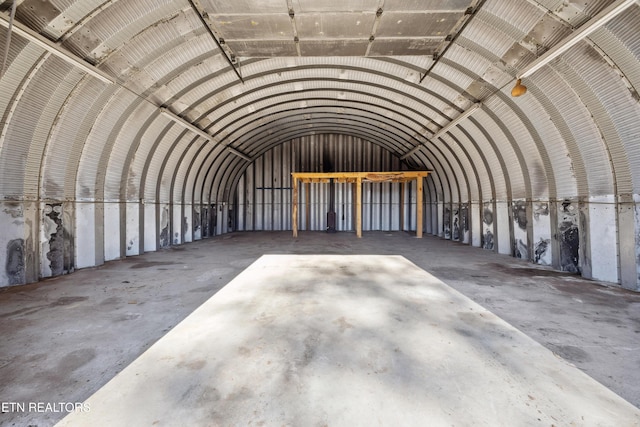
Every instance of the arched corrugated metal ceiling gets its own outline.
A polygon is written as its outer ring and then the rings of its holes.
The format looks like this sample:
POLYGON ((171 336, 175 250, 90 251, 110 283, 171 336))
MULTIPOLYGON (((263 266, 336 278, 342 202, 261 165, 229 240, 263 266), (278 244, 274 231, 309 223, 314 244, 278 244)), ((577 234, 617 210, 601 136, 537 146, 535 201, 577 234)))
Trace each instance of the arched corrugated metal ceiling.
POLYGON ((548 262, 561 269, 577 268, 585 276, 639 288, 640 224, 640 102, 640 6, 634 2, 602 0, 321 0, 8 0, 0 5, 0 44, 6 49, 0 87, 0 191, 3 201, 0 246, 7 260, 0 285, 25 282, 157 248, 166 222, 180 230, 178 242, 200 237, 184 230, 183 219, 201 215, 214 204, 228 208, 240 178, 252 161, 284 142, 319 134, 346 135, 371 142, 403 160, 406 167, 434 170, 426 187, 433 234, 446 236, 451 214, 458 209, 470 209, 473 237, 467 242, 539 261, 537 242, 547 242, 552 257, 548 262), (513 98, 510 92, 521 73, 616 5, 626 11, 609 19, 561 55, 522 80, 528 92, 513 98), (440 135, 434 134, 480 101, 482 106, 440 135), (165 219, 159 204, 171 205, 165 219), (518 211, 526 212, 526 218, 518 223, 518 211))

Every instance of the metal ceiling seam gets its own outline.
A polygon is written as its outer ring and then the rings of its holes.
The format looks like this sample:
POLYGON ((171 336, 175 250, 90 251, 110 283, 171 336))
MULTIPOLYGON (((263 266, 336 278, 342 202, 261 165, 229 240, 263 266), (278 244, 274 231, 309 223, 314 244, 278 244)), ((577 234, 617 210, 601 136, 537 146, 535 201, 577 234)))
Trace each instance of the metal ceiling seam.
MULTIPOLYGON (((148 106, 142 104, 140 109, 133 112, 133 117, 137 125, 136 127, 123 126, 121 133, 127 133, 129 137, 121 138, 129 143, 121 147, 122 151, 126 154, 123 159, 123 166, 120 173, 119 182, 119 196, 120 200, 132 202, 138 202, 144 199, 142 175, 147 162, 146 158, 150 147, 144 142, 156 139, 153 135, 149 136, 148 130, 161 112, 151 109, 147 112, 140 110, 148 106), (146 118, 144 113, 147 113, 146 118)), ((164 128, 165 132, 170 126, 168 123, 164 128)), ((163 128, 159 128, 157 132, 162 132, 163 128)))
MULTIPOLYGON (((439 146, 448 150, 459 165, 459 167, 464 176, 466 185, 466 201, 470 202, 476 200, 481 200, 482 189, 477 168, 469 155, 468 151, 464 149, 464 146, 458 138, 452 138, 455 144, 450 144, 446 143, 439 146)), ((439 145, 433 144, 434 147, 439 145)), ((464 199, 463 195, 460 199, 464 199)), ((463 203, 465 200, 461 200, 463 203)))
POLYGON ((196 204, 195 193, 196 183, 198 179, 198 174, 202 166, 203 161, 206 159, 206 155, 201 155, 204 151, 207 144, 201 144, 195 151, 194 156, 191 157, 191 160, 188 164, 187 170, 185 174, 186 179, 185 179, 182 190, 184 203, 189 204, 196 204))
MULTIPOLYGON (((384 134, 386 143, 383 147, 389 151, 393 152, 392 150, 388 150, 388 146, 393 146, 393 144, 389 141, 393 140, 392 135, 387 135, 387 132, 383 132, 373 127, 372 128, 360 127, 361 130, 368 130, 370 135, 375 135, 379 137, 384 134)), ((278 128, 275 132, 268 134, 268 138, 272 139, 275 135, 276 138, 281 132, 286 131, 288 132, 291 127, 295 128, 295 126, 289 126, 282 126, 278 128)), ((353 127, 353 125, 347 126, 341 123, 330 123, 329 125, 334 127, 337 129, 344 127, 353 127)), ((265 151, 258 146, 258 150, 254 156, 254 158, 259 156, 265 151)), ((322 123, 318 123, 315 127, 309 127, 305 126, 305 128, 310 129, 318 128, 326 125, 322 123)), ((256 139, 265 138, 264 136, 255 136, 256 139)), ((288 140, 286 139, 280 138, 281 142, 288 140)))
POLYGON ((109 118, 109 122, 103 122, 106 126, 100 130, 105 130, 104 142, 97 147, 100 151, 98 164, 93 169, 94 181, 89 185, 95 185, 98 194, 102 193, 106 197, 120 200, 122 177, 121 169, 126 161, 129 139, 123 137, 123 130, 127 125, 131 125, 131 120, 139 109, 140 105, 144 104, 143 100, 131 92, 118 90, 119 94, 114 100, 117 104, 121 104, 121 108, 109 108, 114 112, 112 117, 110 112, 102 115, 101 119, 105 120, 109 118))
POLYGON ((15 60, 11 62, 1 82, 9 81, 8 77, 14 74, 12 70, 19 67, 23 71, 22 73, 16 72, 15 74, 22 75, 20 79, 15 79, 12 83, 10 90, 0 92, 0 98, 5 106, 1 123, 2 127, 0 130, 0 154, 4 156, 6 138, 13 121, 13 117, 23 96, 27 90, 29 83, 36 75, 42 66, 50 55, 47 51, 43 53, 41 49, 29 44, 21 52, 28 50, 30 51, 20 55, 15 60))
POLYGON ((184 130, 176 129, 170 129, 163 138, 168 146, 154 185, 156 189, 155 199, 162 203, 173 203, 173 191, 175 186, 175 182, 180 165, 179 161, 185 161, 185 157, 186 152, 195 141, 187 142, 187 147, 182 147, 182 138, 184 135, 184 130), (172 137, 172 133, 178 136, 172 137))
MULTIPOLYGON (((213 134, 214 138, 218 137, 227 128, 221 128, 213 134)), ((393 103, 393 102, 388 100, 384 98, 380 98, 381 101, 385 102, 389 102, 396 106, 397 107, 399 105, 393 103)), ((214 127, 218 124, 214 122, 210 125, 210 127, 214 127)), ((236 108, 239 110, 239 109, 244 107, 244 106, 236 108)), ((370 97, 370 94, 364 94, 366 95, 370 97)), ((401 107, 406 108, 406 105, 401 107)), ((350 102, 355 102, 351 100, 350 100, 350 102)), ((252 116, 255 113, 251 113, 252 116)))
MULTIPOLYGON (((492 201, 496 201, 502 198, 511 200, 511 189, 510 184, 511 180, 508 168, 503 157, 499 155, 500 151, 496 145, 489 131, 483 127, 473 116, 468 119, 475 125, 472 127, 459 127, 459 131, 471 142, 477 146, 476 150, 488 164, 487 169, 491 171, 493 178, 491 182, 494 192, 494 197, 492 201), (491 155, 485 156, 485 152, 490 152, 491 155)), ((454 133, 448 137, 455 137, 454 133)))
MULTIPOLYGON (((452 135, 451 138, 456 143, 452 144, 446 144, 446 146, 455 156, 458 160, 465 175, 468 188, 468 203, 478 202, 492 199, 492 195, 491 186, 488 191, 483 188, 483 182, 480 178, 480 169, 483 169, 483 174, 488 176, 488 181, 491 182, 491 171, 486 168, 486 163, 481 159, 482 153, 474 153, 482 160, 476 164, 473 157, 465 145, 459 139, 452 135), (489 197, 485 197, 486 193, 489 193, 489 197)), ((475 152, 476 146, 472 146, 475 152)))
MULTIPOLYGON (((44 160, 64 162, 66 158, 56 156, 57 151, 50 152, 46 151, 51 144, 50 136, 58 114, 66 98, 73 88, 74 82, 66 78, 72 69, 63 62, 54 56, 49 56, 41 70, 51 61, 58 66, 54 71, 46 74, 38 73, 30 84, 25 94, 14 118, 18 123, 23 122, 30 123, 32 130, 26 153, 26 161, 24 185, 24 196, 38 199, 42 196, 43 170, 44 160), (21 118, 20 110, 27 116, 21 118)), ((71 75, 78 79, 78 75, 71 75)))
POLYGON ((461 203, 463 200, 463 193, 462 188, 464 187, 466 195, 468 201, 469 189, 469 182, 459 159, 449 150, 449 154, 444 152, 444 150, 439 146, 435 144, 430 144, 423 149, 429 154, 430 154, 429 159, 437 159, 443 167, 443 170, 447 179, 450 184, 449 189, 450 193, 449 198, 449 203, 461 203), (450 161, 452 157, 455 161, 454 162, 450 161), (463 182, 464 186, 461 183, 463 182))
MULTIPOLYGON (((220 125, 223 120, 238 112, 242 114, 230 124, 242 126, 242 123, 247 117, 255 115, 275 106, 284 106, 294 102, 301 103, 301 99, 288 100, 287 102, 277 102, 265 97, 252 104, 254 106, 265 101, 270 101, 266 107, 261 107, 249 113, 245 112, 245 106, 242 105, 230 111, 220 115, 217 122, 212 122, 210 128, 216 129, 215 136, 228 125, 221 127, 220 125)), ((366 106, 378 105, 376 108, 384 108, 388 111, 401 111, 402 117, 409 117, 409 114, 403 111, 406 110, 416 116, 420 117, 428 122, 428 117, 422 114, 406 105, 400 105, 389 99, 375 96, 365 92, 360 91, 356 94, 362 94, 369 98, 373 98, 376 102, 364 102, 353 99, 345 100, 341 100, 340 105, 348 103, 354 103, 366 106), (394 108, 383 107, 387 102, 394 108)), ((295 95, 300 96, 304 96, 302 102, 306 102, 309 97, 305 95, 310 92, 325 91, 322 89, 310 89, 297 92, 280 93, 278 97, 295 95)), ((329 98, 335 103, 335 97, 329 98)), ((413 121, 421 126, 425 124, 413 121)))
POLYGON ((66 38, 64 43, 74 52, 82 52, 81 57, 91 58, 91 62, 99 66, 112 52, 116 51, 128 41, 140 32, 140 28, 147 28, 158 23, 175 12, 175 5, 173 0, 137 0, 134 2, 128 1, 118 1, 118 7, 110 7, 100 13, 100 19, 94 19, 83 25, 82 30, 87 29, 98 40, 99 44, 85 48, 73 39, 76 35, 66 38))
MULTIPOLYGON (((395 108, 399 108, 403 109, 407 108, 407 104, 403 105, 398 104, 392 100, 390 100, 384 97, 379 97, 376 95, 375 97, 384 101, 382 102, 393 104, 395 108)), ((362 90, 357 93, 369 97, 373 96, 369 93, 363 92, 362 90)), ((303 96, 309 91, 300 91, 299 96, 303 96)), ((217 123, 213 121, 210 127, 216 126, 217 123)), ((354 99, 348 99, 349 102, 354 102, 354 99)), ((243 105, 235 110, 241 109, 239 108, 244 108, 244 103, 243 105)), ((414 112, 417 110, 412 109, 410 111, 414 112)), ((354 93, 352 90, 347 93, 354 93)), ((219 117, 223 118, 226 116, 221 116, 219 117)), ((282 93, 277 95, 283 95, 282 93)))
POLYGON ((497 196, 496 181, 502 181, 502 187, 506 187, 504 170, 498 161, 498 168, 494 170, 489 162, 488 157, 478 144, 465 129, 461 129, 462 133, 474 149, 472 153, 468 153, 466 144, 462 144, 460 140, 454 135, 449 136, 458 142, 458 146, 466 152, 475 171, 479 169, 481 164, 484 175, 478 175, 477 180, 481 196, 478 202, 488 201, 496 200, 497 196), (479 162, 475 162, 475 155, 479 156, 479 162), (486 187, 489 187, 490 190, 487 198, 486 187))
POLYGON ((628 13, 623 16, 609 23, 593 33, 592 33, 587 41, 593 43, 593 46, 607 62, 610 66, 615 68, 628 86, 634 98, 640 101, 640 67, 637 66, 640 59, 640 38, 631 36, 630 33, 635 34, 640 26, 640 13, 628 13))
POLYGON ((511 110, 520 117, 520 123, 527 128, 529 134, 533 140, 545 168, 545 176, 549 186, 548 199, 557 199, 561 194, 572 195, 577 195, 579 185, 577 180, 586 177, 584 167, 574 137, 567 135, 563 138, 560 126, 569 127, 561 115, 554 116, 551 114, 560 114, 554 105, 546 105, 552 108, 550 112, 541 101, 547 99, 544 91, 535 86, 531 88, 531 93, 534 100, 520 107, 514 99, 507 94, 500 94, 503 102, 508 103, 511 110), (554 126, 547 126, 550 122, 554 126), (579 176, 575 175, 576 171, 579 176))
MULTIPOLYGON (((438 99, 440 98, 437 93, 432 92, 425 88, 420 86, 412 85, 405 81, 399 81, 391 76, 385 76, 397 81, 402 84, 426 93, 438 99)), ((280 73, 289 72, 293 70, 290 67, 285 69, 274 69, 265 74, 276 76, 280 73)), ((268 85, 263 85, 250 91, 244 91, 245 94, 261 90, 278 84, 281 81, 280 80, 268 85)), ((216 85, 216 92, 223 92, 234 85, 216 85)), ((252 80, 261 76, 247 75, 244 80, 248 83, 252 80)), ((297 78, 288 80, 288 82, 302 82, 309 81, 309 79, 303 79, 297 78)), ((341 66, 324 66, 322 67, 315 67, 318 68, 345 68, 341 66)), ((357 83, 370 85, 370 82, 365 82, 350 80, 354 83, 357 83)), ((360 71, 370 73, 370 70, 356 69, 351 69, 351 71, 360 71)), ((334 79, 322 79, 322 81, 337 81, 334 79)), ((206 97, 207 99, 216 94, 209 93, 206 97)), ((442 102, 448 102, 448 100, 441 98, 442 102)), ((182 96, 176 93, 177 98, 182 96)), ((202 102, 201 98, 196 104, 202 102)), ((203 82, 198 82, 199 86, 203 82)), ((379 85, 378 85, 378 87, 385 89, 379 85)))
MULTIPOLYGON (((397 147, 400 143, 395 139, 396 135, 392 132, 385 129, 378 128, 377 126, 353 119, 349 119, 339 123, 342 125, 349 124, 349 126, 358 125, 365 129, 369 130, 373 132, 377 131, 378 133, 386 135, 387 143, 385 147, 387 150, 395 154, 399 151, 397 147)), ((305 124, 305 119, 286 122, 286 125, 280 124, 277 130, 290 128, 293 125, 298 127, 301 123, 305 124)), ((314 128, 312 127, 322 126, 325 124, 332 124, 332 121, 324 120, 318 120, 313 122, 313 124, 303 125, 303 127, 314 128)), ((245 143, 241 143, 241 147, 244 151, 251 152, 246 147, 246 145, 254 143, 245 141, 245 143)), ((252 139, 258 139, 257 144, 259 144, 260 135, 252 139)))
MULTIPOLYGON (((457 68, 462 66, 460 65, 456 63, 457 64, 449 64, 447 65, 453 66, 457 68)), ((492 94, 500 95, 501 92, 499 91, 493 91, 492 94)), ((461 70, 461 72, 469 72, 469 70, 465 69, 461 70)), ((494 119, 498 116, 493 115, 494 119)), ((485 97, 485 102, 487 101, 485 97)), ((530 190, 530 187, 529 188, 530 190)))
MULTIPOLYGON (((407 149, 404 147, 405 140, 400 140, 397 146, 393 147, 388 147, 388 149, 398 156, 407 149)), ((316 125, 317 124, 327 120, 325 118, 321 121, 314 121, 312 122, 306 121, 306 117, 301 120, 296 120, 297 123, 308 124, 316 125)), ((360 121, 352 117, 363 117, 357 115, 349 116, 348 121, 353 121, 358 122, 360 121)), ((341 117, 339 116, 328 115, 327 118, 333 118, 338 119, 341 117)), ((375 123, 369 123, 372 127, 376 127, 375 123)), ((245 149, 247 148, 242 148, 245 149)))
POLYGON ((540 7, 527 2, 510 0, 495 1, 488 2, 479 13, 476 19, 485 23, 493 27, 515 41, 522 40, 543 17, 548 13, 548 9, 540 7))
POLYGON ((522 153, 520 153, 518 147, 513 145, 513 136, 504 133, 505 129, 501 124, 498 117, 492 110, 484 111, 493 121, 482 125, 475 116, 469 119, 476 122, 475 128, 469 127, 469 134, 479 133, 483 135, 485 140, 495 149, 498 154, 501 166, 505 166, 502 170, 506 177, 504 181, 505 187, 504 201, 510 201, 516 198, 531 198, 531 186, 528 180, 528 167, 523 161, 522 153), (515 184, 525 194, 517 194, 515 198, 513 188, 515 184), (502 139, 496 139, 496 134, 502 134, 502 139))
MULTIPOLYGON (((18 137, 13 137, 13 133, 17 129, 17 125, 14 121, 14 116, 20 116, 22 110, 24 109, 22 99, 29 96, 31 88, 30 82, 34 79, 51 54, 46 52, 37 56, 34 62, 29 68, 29 72, 20 82, 10 102, 9 113, 4 118, 3 130, 0 133, 0 153, 5 161, 9 168, 3 168, 3 180, 0 180, 0 193, 4 199, 17 200, 27 200, 24 189, 26 162, 27 153, 23 152, 28 149, 30 144, 25 140, 23 134, 18 137), (6 143, 7 140, 12 142, 9 144, 6 143)), ((33 131, 30 125, 29 129, 25 129, 26 133, 30 135, 33 131)))
MULTIPOLYGON (((405 133, 407 142, 412 140, 411 132, 400 130, 400 127, 404 124, 396 120, 392 120, 382 115, 376 114, 377 118, 377 121, 390 125, 398 130, 401 135, 405 133), (392 121, 388 124, 387 120, 392 121), (397 126, 392 123, 397 123, 397 126)), ((282 114, 287 114, 285 118, 293 116, 290 111, 285 110, 281 112, 275 113, 263 117, 267 117, 271 120, 267 122, 261 120, 259 125, 248 131, 244 134, 251 132, 258 132, 262 128, 277 122, 275 116, 282 114)), ((312 119, 304 117, 303 119, 312 124, 315 123, 318 115, 327 114, 331 114, 333 113, 314 112, 311 110, 307 109, 303 112, 299 113, 303 115, 310 114, 314 114, 317 116, 312 119)), ((353 116, 357 117, 366 118, 366 114, 346 114, 342 113, 345 117, 349 117, 353 116)), ((240 138, 233 138, 234 133, 241 130, 240 127, 227 135, 228 137, 233 139, 234 142, 240 138)), ((363 108, 360 112, 367 113, 363 108)), ((416 140, 417 144, 421 142, 416 140)))
POLYGON ((432 156, 427 156, 427 153, 418 153, 416 156, 420 163, 422 163, 435 173, 428 174, 435 182, 437 181, 437 187, 440 191, 436 196, 437 202, 450 203, 452 196, 450 177, 446 172, 446 168, 441 162, 439 158, 432 156))
POLYGON ((296 130, 295 126, 292 130, 288 129, 284 129, 277 133, 269 135, 259 150, 254 157, 257 158, 277 145, 295 138, 296 132, 302 132, 305 134, 336 134, 341 132, 350 135, 356 135, 363 140, 367 140, 377 145, 386 150, 386 141, 380 137, 380 134, 368 132, 360 127, 331 125, 327 127, 305 128, 301 130, 296 130))
MULTIPOLYGON (((514 143, 518 145, 519 150, 522 154, 522 158, 525 163, 534 162, 531 168, 528 166, 527 170, 533 172, 528 176, 531 192, 529 197, 534 198, 546 197, 555 198, 557 195, 557 185, 556 176, 554 170, 554 164, 550 157, 546 146, 537 129, 532 122, 530 117, 535 117, 536 113, 524 112, 510 95, 503 92, 499 92, 491 100, 499 100, 504 106, 506 110, 500 115, 501 119, 501 123, 504 123, 504 129, 508 129, 514 143), (544 167, 544 171, 540 170, 539 176, 533 173, 536 169, 534 160, 537 156, 544 167), (519 119, 507 124, 506 121, 511 113, 519 119), (529 138, 533 144, 524 142, 525 138, 529 138), (516 135, 515 129, 519 129, 520 134, 516 135), (543 187, 547 188, 546 194, 544 194, 543 187)), ((497 106, 491 110, 498 116, 497 106)), ((548 123, 548 121, 542 123, 548 123)))
MULTIPOLYGON (((81 1, 75 1, 58 16, 63 18, 67 17, 70 21, 75 21, 74 25, 70 28, 66 29, 63 33, 56 38, 56 41, 63 42, 74 35, 78 31, 85 27, 88 23, 102 12, 114 4, 118 2, 118 0, 85 0, 81 1)), ((48 22, 48 27, 50 27, 51 23, 57 21, 55 20, 48 22)))
POLYGON ((172 185, 170 191, 170 200, 174 203, 178 203, 187 204, 186 193, 186 183, 188 178, 188 174, 198 154, 204 147, 208 143, 203 140, 192 138, 191 141, 187 142, 186 147, 179 152, 179 157, 177 165, 174 169, 171 181, 172 185))
MULTIPOLYGON (((80 82, 84 80, 85 74, 68 65, 66 76, 61 78, 56 90, 51 92, 51 99, 58 98, 59 106, 49 127, 46 138, 40 170, 39 185, 39 197, 43 200, 66 200, 65 187, 65 180, 69 162, 73 162, 73 145, 68 142, 73 141, 77 127, 63 127, 61 121, 61 116, 69 104, 70 99, 80 82), (62 86, 67 86, 63 91, 62 86)), ((65 69, 65 62, 58 60, 60 70, 65 69)))
MULTIPOLYGON (((629 193, 634 192, 631 168, 624 151, 623 144, 615 129, 614 118, 610 116, 610 111, 600 104, 602 92, 598 93, 593 85, 606 82, 591 79, 586 70, 580 70, 575 61, 569 61, 573 57, 565 55, 553 66, 558 68, 558 73, 576 93, 591 117, 594 124, 597 128, 601 138, 599 142, 605 149, 609 160, 612 166, 611 171, 613 176, 614 194, 629 193)), ((589 170, 590 173, 595 171, 589 170)))
MULTIPOLYGON (((505 160, 506 167, 510 171, 509 175, 507 196, 509 201, 513 199, 530 199, 532 195, 531 185, 528 165, 513 135, 505 124, 497 114, 492 110, 488 108, 483 112, 492 120, 482 122, 483 128, 491 137, 493 145, 498 148, 498 152, 501 158, 505 160)), ((472 119, 480 124, 479 113, 470 119, 472 119)))
MULTIPOLYGON (((160 190, 159 186, 161 183, 161 171, 171 153, 169 151, 173 145, 167 136, 173 136, 175 142, 175 133, 180 134, 179 129, 176 133, 176 127, 168 123, 158 131, 154 131, 155 135, 149 135, 150 132, 144 132, 144 136, 140 138, 140 147, 147 144, 149 147, 146 153, 142 152, 144 164, 139 180, 140 184, 139 195, 146 201, 150 201, 161 204, 161 200, 157 197, 160 190)), ((156 122, 152 121, 147 129, 156 128, 156 122)), ((139 153, 137 149, 135 156, 137 158, 139 153)), ((134 159, 134 164, 138 162, 134 159)))
POLYGON ((70 127, 74 128, 75 137, 71 139, 72 143, 71 156, 66 173, 64 182, 65 188, 65 197, 78 201, 89 201, 89 198, 82 193, 86 190, 79 191, 78 186, 79 179, 78 176, 81 159, 85 150, 87 143, 87 137, 91 132, 95 121, 110 95, 108 91, 105 91, 102 83, 93 79, 85 79, 81 86, 79 85, 70 96, 66 107, 58 119, 61 129, 66 128, 65 124, 67 121, 75 123, 70 127), (85 95, 81 101, 74 101, 78 96, 75 94, 82 90, 85 95))

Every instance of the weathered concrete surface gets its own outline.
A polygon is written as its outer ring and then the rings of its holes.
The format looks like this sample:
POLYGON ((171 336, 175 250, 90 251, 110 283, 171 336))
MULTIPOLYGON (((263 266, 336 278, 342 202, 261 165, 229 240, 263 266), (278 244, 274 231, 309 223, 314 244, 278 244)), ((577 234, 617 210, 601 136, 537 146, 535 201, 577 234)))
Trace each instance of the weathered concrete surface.
POLYGON ((302 426, 325 425, 464 425, 585 425, 616 426, 640 424, 640 410, 564 361, 516 329, 400 256, 360 255, 264 255, 85 402, 88 407, 66 417, 58 426, 229 425, 279 425, 302 426))
MULTIPOLYGON (((0 290, 0 402, 83 402, 195 309, 263 254, 369 254, 402 255, 491 311, 637 406, 640 400, 640 295, 617 288, 607 287, 572 274, 556 272, 505 256, 497 256, 491 252, 432 237, 417 239, 406 233, 366 233, 359 240, 351 233, 301 233, 296 241, 286 232, 229 234, 80 271, 34 284, 0 290)), ((0 415, 1 426, 52 425, 64 416, 63 412, 29 412, 11 411, 0 415)))

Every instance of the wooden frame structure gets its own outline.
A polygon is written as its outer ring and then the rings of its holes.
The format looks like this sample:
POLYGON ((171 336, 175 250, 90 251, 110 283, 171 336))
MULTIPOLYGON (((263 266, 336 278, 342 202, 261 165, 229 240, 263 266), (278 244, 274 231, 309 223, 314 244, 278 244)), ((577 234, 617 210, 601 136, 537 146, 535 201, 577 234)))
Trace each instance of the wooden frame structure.
POLYGON ((428 175, 430 171, 405 171, 401 172, 332 172, 328 173, 302 172, 296 172, 292 173, 292 186, 293 184, 292 210, 293 237, 298 237, 298 209, 299 199, 298 195, 299 189, 298 183, 328 183, 332 179, 338 183, 355 183, 356 205, 356 234, 359 239, 362 235, 362 182, 373 182, 377 183, 386 182, 394 182, 402 184, 401 198, 401 211, 400 215, 401 219, 401 230, 403 226, 404 213, 403 209, 404 203, 403 197, 404 193, 404 186, 406 182, 415 180, 417 184, 417 198, 416 202, 417 206, 416 237, 422 238, 423 220, 423 181, 428 175))

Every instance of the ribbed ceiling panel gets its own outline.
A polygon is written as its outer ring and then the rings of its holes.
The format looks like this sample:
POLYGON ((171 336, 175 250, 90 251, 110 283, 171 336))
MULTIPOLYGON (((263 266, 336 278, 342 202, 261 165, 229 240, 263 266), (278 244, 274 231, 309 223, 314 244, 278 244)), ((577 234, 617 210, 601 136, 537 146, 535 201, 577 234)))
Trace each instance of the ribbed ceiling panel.
POLYGON ((477 14, 477 19, 494 28, 515 41, 521 40, 540 20, 545 14, 545 12, 531 3, 514 0, 501 0, 497 1, 487 1, 477 14))
POLYGON ((605 27, 593 33, 590 38, 599 48, 605 51, 632 86, 635 92, 635 96, 638 97, 640 93, 640 68, 637 63, 640 59, 640 39, 637 35, 640 28, 640 6, 632 9, 621 17, 613 21, 605 27))
MULTIPOLYGON (((70 127, 68 122, 61 121, 65 115, 65 108, 75 108, 75 103, 71 105, 66 102, 74 88, 85 75, 79 72, 60 60, 56 68, 61 71, 65 69, 70 70, 63 85, 59 86, 51 95, 49 103, 50 116, 48 120, 43 117, 40 122, 41 136, 46 142, 45 153, 41 175, 41 198, 45 199, 62 200, 67 196, 65 189, 66 176, 69 169, 75 170, 77 166, 77 156, 82 149, 71 142, 76 140, 77 132, 80 128, 76 124, 81 123, 80 119, 86 111, 76 111, 77 115, 73 117, 74 125, 70 127)), ((73 199, 73 192, 69 196, 73 199)))
POLYGON ((7 129, 10 121, 13 116, 13 107, 23 94, 21 91, 22 84, 26 76, 30 74, 33 67, 40 59, 43 53, 41 49, 32 44, 28 44, 20 38, 16 36, 17 41, 11 45, 5 74, 0 81, 0 111, 4 112, 0 117, 0 152, 4 146, 7 129))
MULTIPOLYGON (((106 173, 113 173, 120 177, 123 162, 119 161, 107 168, 112 148, 116 137, 123 111, 127 111, 127 107, 138 98, 134 95, 127 91, 116 91, 117 95, 110 98, 96 120, 91 132, 88 136, 79 166, 78 181, 79 191, 83 198, 95 198, 110 200, 119 200, 120 194, 114 187, 112 193, 104 194, 104 181, 106 173)), ((113 91, 113 86, 108 88, 113 91)), ((125 140, 120 142, 124 144, 125 140)), ((119 183, 116 177, 115 181, 119 183)))
MULTIPOLYGON (((607 67, 602 67, 590 54, 594 51, 589 47, 583 44, 580 49, 576 49, 564 56, 566 60, 589 88, 589 92, 579 94, 586 102, 588 107, 594 116, 605 139, 615 168, 617 188, 619 193, 629 193, 638 192, 640 188, 640 174, 635 178, 636 171, 640 171, 640 144, 636 144, 640 135, 637 130, 637 118, 640 113, 640 106, 636 100, 632 98, 616 72, 607 67), (625 98, 619 95, 625 93, 625 98)), ((575 87, 580 87, 577 81, 575 87)))

